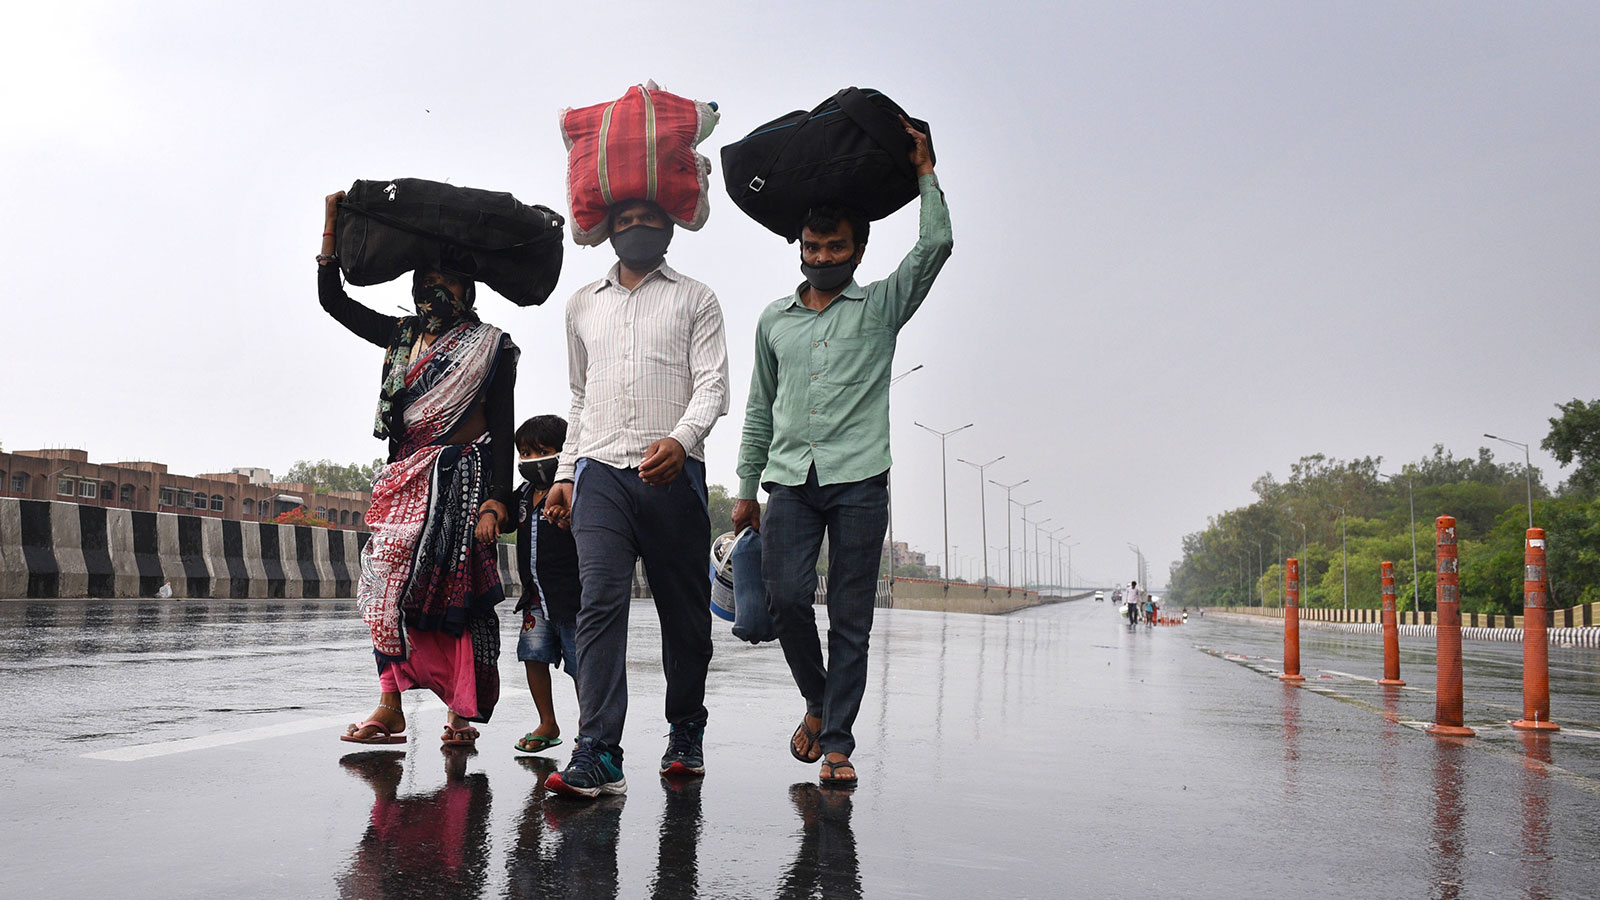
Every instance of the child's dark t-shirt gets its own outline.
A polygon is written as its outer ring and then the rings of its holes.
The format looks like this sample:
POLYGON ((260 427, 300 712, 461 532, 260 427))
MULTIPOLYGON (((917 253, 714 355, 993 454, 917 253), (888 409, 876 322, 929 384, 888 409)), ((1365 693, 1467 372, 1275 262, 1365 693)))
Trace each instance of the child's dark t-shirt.
POLYGON ((518 526, 516 545, 519 571, 524 593, 518 609, 540 602, 547 618, 556 623, 575 622, 580 603, 581 591, 578 572, 578 560, 575 541, 570 532, 548 521, 542 515, 543 497, 536 503, 532 502, 533 493, 529 484, 525 483, 517 488, 518 526), (536 554, 537 584, 533 578, 536 554))

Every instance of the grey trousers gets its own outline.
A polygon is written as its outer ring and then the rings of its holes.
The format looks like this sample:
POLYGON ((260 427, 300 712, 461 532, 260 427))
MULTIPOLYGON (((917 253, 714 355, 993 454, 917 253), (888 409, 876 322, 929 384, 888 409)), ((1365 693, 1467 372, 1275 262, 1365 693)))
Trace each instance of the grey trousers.
POLYGON ((703 462, 689 459, 677 480, 657 488, 640 481, 637 468, 620 469, 584 459, 575 487, 571 526, 578 552, 582 600, 577 619, 577 676, 580 711, 579 737, 592 738, 619 755, 628 701, 626 677, 627 624, 635 562, 641 557, 659 616, 666 683, 665 714, 669 724, 704 726, 708 716, 704 703, 706 674, 712 654, 709 574, 710 527, 703 462))
POLYGON ((766 484, 769 498, 762 525, 763 576, 782 649, 809 713, 822 719, 819 745, 824 752, 853 753, 856 744, 851 730, 865 691, 869 641, 882 548, 888 517, 888 472, 854 483, 820 486, 813 466, 804 485, 766 484), (825 532, 830 550, 828 573, 828 657, 825 665, 814 614, 814 594, 817 587, 816 564, 825 532))

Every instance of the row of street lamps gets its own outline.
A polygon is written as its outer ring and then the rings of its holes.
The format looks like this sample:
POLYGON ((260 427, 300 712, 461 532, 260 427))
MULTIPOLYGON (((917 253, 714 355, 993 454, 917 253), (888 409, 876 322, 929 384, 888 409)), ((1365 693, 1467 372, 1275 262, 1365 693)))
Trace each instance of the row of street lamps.
MULTIPOLYGON (((978 470, 980 489, 980 502, 983 554, 983 583, 989 584, 987 522, 986 483, 992 483, 1007 490, 1007 558, 1006 573, 1008 582, 1013 580, 1013 565, 1014 559, 1011 526, 1010 506, 1014 503, 1023 509, 1023 552, 1025 564, 1027 557, 1027 542, 1026 525, 1033 524, 1036 529, 1036 546, 1038 542, 1037 527, 1050 520, 1031 522, 1026 517, 1026 509, 1042 501, 1037 500, 1024 504, 1011 499, 1011 490, 1029 481, 1025 479, 1008 485, 984 478, 986 469, 1002 460, 1006 457, 1002 455, 981 463, 958 457, 958 461, 978 470)), ((943 543, 943 574, 947 579, 953 574, 948 515, 948 467, 946 445, 948 438, 975 425, 969 423, 947 430, 940 430, 919 422, 912 423, 940 439, 943 543)), ((895 563, 894 558, 892 486, 891 485, 888 527, 889 561, 889 579, 893 583, 895 563)), ((1045 533, 1052 540, 1051 567, 1055 566, 1054 548, 1071 535, 1057 540, 1056 536, 1062 529, 1045 533)), ((920 364, 890 379, 890 387, 924 367, 920 364)), ((1068 556, 1068 582, 1072 581, 1070 549, 1078 544, 1065 546, 1068 556)))
MULTIPOLYGON (((1015 504, 1022 510, 1023 532, 1024 588, 1027 580, 1026 563, 1028 558, 1027 527, 1031 524, 1035 530, 1035 553, 1039 554, 1040 527, 1052 519, 1028 520, 1026 511, 1043 500, 1035 500, 1024 503, 1012 499, 1011 491, 1030 481, 1026 479, 1006 484, 985 477, 987 469, 1005 459, 1003 454, 983 462, 978 462, 958 457, 957 461, 976 470, 979 478, 980 496, 980 521, 984 551, 982 555, 983 584, 991 583, 988 554, 986 485, 993 484, 1005 490, 1007 499, 1006 578, 1008 583, 1015 579, 1010 507, 1015 504)), ((948 510, 948 472, 947 441, 951 436, 974 427, 974 422, 943 431, 915 420, 913 424, 940 440, 944 577, 953 576, 948 510)), ((1051 541, 1050 563, 1052 579, 1056 576, 1056 548, 1061 547, 1067 552, 1067 583, 1071 582, 1071 548, 1079 545, 1063 543, 1072 536, 1058 537, 1064 526, 1051 531, 1043 531, 1044 537, 1051 541)), ((889 530, 891 582, 893 567, 892 499, 889 530)), ((891 379, 891 386, 923 366, 919 365, 891 379)))
MULTIPOLYGON (((1007 506, 1006 575, 1008 584, 1014 580, 1013 564, 1014 560, 1010 509, 1013 504, 1022 510, 1023 532, 1024 589, 1027 585, 1027 525, 1035 527, 1035 553, 1038 553, 1039 527, 1053 520, 1050 516, 1040 520, 1028 520, 1027 510, 1043 501, 1038 499, 1024 503, 1012 500, 1011 491, 1030 481, 1026 478, 1009 484, 985 478, 986 469, 1007 458, 1003 454, 982 463, 958 457, 957 461, 978 470, 980 491, 980 515, 982 534, 983 583, 989 585, 986 484, 994 484, 1006 491, 1007 506)), ((919 422, 912 423, 940 439, 944 574, 947 579, 953 574, 948 515, 948 468, 946 446, 948 438, 975 425, 970 423, 942 431, 919 422)), ((1344 609, 1349 609, 1349 592, 1346 505, 1317 500, 1323 505, 1339 512, 1344 609)), ((1418 563, 1413 482, 1407 477, 1413 559, 1413 608, 1419 608, 1418 563)), ((1067 586, 1072 582, 1071 549, 1079 544, 1064 544, 1073 536, 1056 537, 1065 526, 1043 533, 1051 542, 1051 577, 1056 579, 1056 549, 1063 546, 1067 554, 1067 586)), ((1524 449, 1527 492, 1528 527, 1533 528, 1530 449, 1528 444, 1485 433, 1485 437, 1524 449)), ((1148 584, 1144 555, 1137 545, 1129 543, 1129 547, 1136 555, 1139 581, 1148 584)), ((1253 540, 1259 582, 1264 570, 1264 548, 1261 542, 1253 540)), ((890 582, 894 571, 891 493, 889 524, 890 582)), ((920 364, 890 380, 891 386, 924 367, 920 364)), ((1265 532, 1277 541, 1278 559, 1283 560, 1283 538, 1274 532, 1265 532)), ((1302 531, 1302 558, 1306 547, 1306 525, 1296 520, 1302 531)), ((1378 473, 1384 480, 1398 480, 1400 476, 1378 473)), ((1280 584, 1280 605, 1287 585, 1280 584)), ((1246 566, 1247 555, 1241 559, 1241 568, 1246 566)))

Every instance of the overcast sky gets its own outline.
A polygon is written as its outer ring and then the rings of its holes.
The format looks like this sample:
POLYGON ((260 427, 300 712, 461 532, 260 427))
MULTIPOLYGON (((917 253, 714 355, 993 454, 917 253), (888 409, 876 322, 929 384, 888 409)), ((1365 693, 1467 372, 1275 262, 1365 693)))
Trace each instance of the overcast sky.
MULTIPOLYGON (((1470 456, 1488 431, 1538 445, 1558 401, 1600 398, 1600 52, 1600 6, 1587 3, 647 3, 514 3, 466 14, 423 3, 49 3, 8 7, 0 81, 7 345, 0 368, 0 440, 8 450, 76 445, 97 461, 154 458, 185 474, 257 464, 281 474, 298 458, 369 461, 384 449, 370 434, 381 353, 338 327, 316 304, 314 278, 324 195, 362 178, 420 177, 497 190, 565 211, 559 108, 603 102, 650 77, 672 92, 720 103, 724 118, 703 148, 709 157, 762 123, 852 84, 882 89, 931 126, 957 241, 929 301, 901 334, 895 372, 925 366, 893 390, 895 535, 932 554, 941 549, 939 441, 913 426, 977 426, 949 440, 950 534, 964 571, 981 569, 977 474, 954 460, 1007 458, 989 470, 1048 524, 1072 535, 1078 580, 1126 581, 1140 545, 1160 583, 1185 534, 1251 498, 1250 482, 1309 453, 1384 457, 1389 468, 1427 454, 1434 442, 1470 456)), ((707 443, 711 482, 732 486, 758 310, 798 282, 797 251, 742 216, 722 192, 719 170, 707 227, 677 236, 668 259, 718 291, 728 328, 734 406, 707 443)), ((517 416, 568 409, 562 308, 572 290, 602 274, 615 257, 570 245, 560 286, 545 307, 521 310, 485 290, 478 308, 522 346, 517 416)), ((915 240, 916 213, 910 208, 876 226, 860 280, 883 277, 915 240)), ((405 282, 350 291, 385 312, 409 302, 405 282)), ((989 489, 988 544, 1005 545, 1004 495, 989 489)), ((1533 460, 1556 482, 1556 464, 1535 448, 1533 460)))

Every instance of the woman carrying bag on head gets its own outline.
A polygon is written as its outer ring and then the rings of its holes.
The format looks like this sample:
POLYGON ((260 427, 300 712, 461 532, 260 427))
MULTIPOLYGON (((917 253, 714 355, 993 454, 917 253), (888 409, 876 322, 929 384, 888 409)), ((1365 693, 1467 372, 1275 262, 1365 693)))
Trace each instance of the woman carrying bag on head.
POLYGON ((399 694, 415 686, 433 690, 449 707, 443 742, 446 746, 470 746, 479 735, 469 722, 488 722, 498 697, 499 623, 493 607, 504 597, 497 566, 496 534, 516 527, 509 510, 514 459, 512 396, 519 350, 506 333, 481 321, 474 308, 475 283, 444 264, 412 273, 416 314, 399 318, 383 315, 350 299, 343 289, 334 249, 340 191, 328 196, 317 282, 322 308, 358 337, 387 349, 373 435, 389 442, 388 461, 376 477, 366 521, 373 535, 362 550, 357 602, 372 637, 380 691, 378 706, 366 722, 350 725, 341 740, 369 744, 404 743, 405 722, 399 694))

